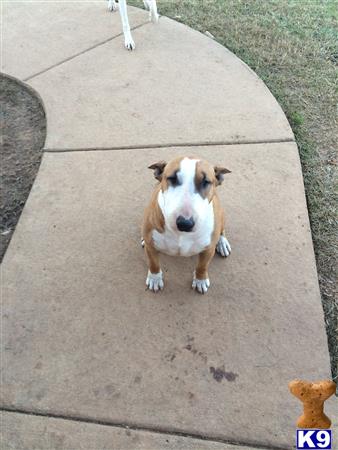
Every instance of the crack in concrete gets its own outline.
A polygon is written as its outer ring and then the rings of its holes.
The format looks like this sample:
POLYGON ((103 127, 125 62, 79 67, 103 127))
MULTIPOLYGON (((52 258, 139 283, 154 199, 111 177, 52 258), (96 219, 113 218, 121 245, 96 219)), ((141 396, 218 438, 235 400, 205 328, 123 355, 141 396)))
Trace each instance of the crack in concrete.
POLYGON ((47 148, 43 149, 44 153, 55 153, 78 152, 103 151, 126 150, 146 149, 161 148, 184 147, 214 146, 250 145, 265 144, 286 143, 291 142, 296 143, 295 139, 289 138, 275 138, 277 139, 259 140, 249 140, 227 141, 216 141, 212 142, 208 141, 204 142, 187 142, 179 143, 181 142, 173 143, 157 144, 133 145, 105 147, 76 148, 47 148))
MULTIPOLYGON (((90 51, 111 41, 118 37, 123 36, 123 32, 121 32, 109 38, 83 50, 48 67, 25 78, 22 81, 26 82, 31 80, 36 77, 49 71, 69 61, 90 51)), ((131 31, 135 30, 141 27, 150 23, 149 21, 143 23, 131 28, 131 31)))
POLYGON ((285 446, 271 446, 266 444, 238 441, 234 441, 216 437, 208 436, 196 433, 184 432, 167 429, 159 427, 154 428, 149 426, 145 426, 134 423, 126 423, 95 419, 78 416, 67 415, 52 413, 47 413, 40 411, 17 409, 9 407, 0 407, 0 411, 30 416, 51 418, 83 423, 94 424, 104 426, 120 428, 130 430, 147 432, 156 434, 160 434, 172 436, 177 436, 204 441, 223 443, 224 444, 238 446, 245 446, 253 449, 276 450, 287 450, 285 446))

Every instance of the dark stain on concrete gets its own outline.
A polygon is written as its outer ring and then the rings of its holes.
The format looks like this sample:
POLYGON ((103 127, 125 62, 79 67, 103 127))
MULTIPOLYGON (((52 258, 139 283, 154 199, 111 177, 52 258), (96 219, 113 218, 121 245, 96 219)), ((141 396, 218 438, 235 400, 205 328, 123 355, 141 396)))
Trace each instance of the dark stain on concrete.
POLYGON ((208 360, 208 359, 206 354, 203 352, 199 352, 198 354, 201 358, 206 365, 208 360))
POLYGON ((204 363, 207 363, 207 356, 206 354, 202 352, 197 350, 193 342, 194 338, 192 338, 189 336, 187 336, 188 340, 189 343, 184 347, 184 349, 189 351, 194 355, 198 353, 198 356, 200 356, 204 363))
POLYGON ((173 362, 177 355, 181 353, 181 350, 176 347, 175 347, 172 349, 167 351, 164 355, 164 359, 169 362, 173 362))
POLYGON ((134 383, 137 384, 139 384, 141 382, 142 378, 142 376, 140 375, 136 375, 134 379, 134 383))
POLYGON ((113 400, 117 400, 121 395, 121 393, 117 391, 117 390, 116 386, 112 383, 108 384, 108 385, 94 389, 93 392, 96 398, 107 398, 113 400))
POLYGON ((195 349, 194 345, 189 344, 185 346, 184 349, 185 349, 192 352, 194 354, 198 353, 197 352, 196 347, 195 349))
POLYGON ((115 393, 116 389, 114 385, 114 384, 111 383, 107 385, 104 388, 104 390, 108 395, 113 394, 115 393))
POLYGON ((34 368, 38 370, 40 370, 42 367, 42 362, 40 361, 38 362, 37 363, 34 368))
POLYGON ((230 372, 226 371, 225 370, 224 366, 217 368, 216 368, 212 366, 208 369, 210 369, 210 373, 212 374, 214 379, 218 382, 221 382, 223 379, 224 377, 227 381, 231 382, 234 382, 239 375, 236 373, 229 371, 230 372))
POLYGON ((59 433, 60 432, 53 432, 53 431, 48 433, 49 443, 51 449, 52 447, 56 450, 60 450, 64 448, 65 441, 65 437, 64 435, 59 433))
POLYGON ((39 401, 43 399, 45 397, 46 393, 46 389, 43 388, 39 390, 36 394, 36 399, 39 401))
POLYGON ((170 351, 166 353, 165 353, 164 357, 166 361, 171 362, 176 358, 176 354, 174 352, 170 352, 170 351))
POLYGON ((100 393, 100 389, 94 389, 93 392, 95 396, 95 397, 99 397, 100 393))

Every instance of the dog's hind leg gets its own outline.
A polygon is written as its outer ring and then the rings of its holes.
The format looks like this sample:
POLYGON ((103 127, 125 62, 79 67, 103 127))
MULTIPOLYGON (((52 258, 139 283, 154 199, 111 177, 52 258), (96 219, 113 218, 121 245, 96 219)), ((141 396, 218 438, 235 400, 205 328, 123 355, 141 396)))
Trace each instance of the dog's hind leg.
POLYGON ((134 50, 135 48, 135 44, 132 37, 130 30, 129 21, 128 19, 127 8, 126 0, 119 0, 119 8, 124 36, 125 42, 125 47, 129 50, 134 50))
POLYGON ((158 12, 157 11, 157 7, 156 0, 143 0, 144 5, 146 10, 150 11, 149 12, 149 20, 153 22, 153 23, 157 23, 159 18, 158 12))
POLYGON ((111 11, 116 11, 117 9, 117 5, 116 0, 108 0, 108 10, 111 11))
POLYGON ((221 212, 221 232, 219 238, 219 239, 216 245, 216 249, 217 253, 224 257, 225 257, 229 256, 231 252, 231 248, 230 244, 225 235, 225 222, 224 213, 222 209, 221 212))

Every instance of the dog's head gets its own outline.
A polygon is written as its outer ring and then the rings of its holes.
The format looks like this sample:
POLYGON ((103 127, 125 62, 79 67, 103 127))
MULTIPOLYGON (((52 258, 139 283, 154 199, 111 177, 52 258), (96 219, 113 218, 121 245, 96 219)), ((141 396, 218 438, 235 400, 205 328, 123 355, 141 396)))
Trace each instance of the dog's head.
POLYGON ((224 174, 231 172, 224 167, 212 166, 208 161, 193 157, 179 157, 168 162, 162 161, 153 164, 148 167, 154 171, 154 175, 161 185, 161 189, 158 198, 159 205, 161 209, 166 223, 169 228, 183 232, 189 232, 194 230, 200 220, 205 219, 209 204, 214 196, 216 187, 222 183, 224 174))

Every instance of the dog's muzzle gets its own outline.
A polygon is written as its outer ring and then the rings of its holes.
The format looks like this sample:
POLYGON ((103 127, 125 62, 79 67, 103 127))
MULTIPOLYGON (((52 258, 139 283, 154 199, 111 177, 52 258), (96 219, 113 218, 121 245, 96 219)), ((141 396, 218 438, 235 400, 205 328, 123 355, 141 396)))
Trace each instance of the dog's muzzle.
POLYGON ((192 231, 193 228, 195 224, 193 217, 192 217, 189 219, 184 218, 183 216, 179 216, 176 221, 176 224, 179 231, 188 232, 192 231))

